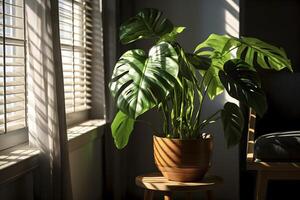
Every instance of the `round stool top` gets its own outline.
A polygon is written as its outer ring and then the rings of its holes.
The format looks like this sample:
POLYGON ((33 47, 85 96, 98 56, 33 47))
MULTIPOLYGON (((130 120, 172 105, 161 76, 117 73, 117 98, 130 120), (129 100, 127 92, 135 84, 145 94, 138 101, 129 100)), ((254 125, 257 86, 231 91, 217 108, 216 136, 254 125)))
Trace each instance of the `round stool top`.
POLYGON ((150 173, 148 174, 147 174, 136 177, 136 184, 140 187, 151 190, 162 191, 185 191, 206 190, 210 190, 214 189, 215 186, 222 183, 223 182, 222 178, 221 178, 217 176, 212 176, 208 175, 201 180, 196 182, 182 182, 170 181, 163 176, 159 173, 150 173))

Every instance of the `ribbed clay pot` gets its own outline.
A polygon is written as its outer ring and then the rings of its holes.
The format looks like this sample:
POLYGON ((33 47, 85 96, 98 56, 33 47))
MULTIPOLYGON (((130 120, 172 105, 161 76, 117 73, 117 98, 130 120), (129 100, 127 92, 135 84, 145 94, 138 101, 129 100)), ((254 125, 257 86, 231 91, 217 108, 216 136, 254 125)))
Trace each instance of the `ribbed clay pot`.
POLYGON ((153 136, 154 158, 156 166, 163 175, 165 177, 170 180, 184 182, 188 182, 200 180, 204 177, 210 166, 210 160, 212 149, 212 138, 208 137, 199 139, 189 139, 185 140, 179 139, 172 139, 161 137, 153 136))

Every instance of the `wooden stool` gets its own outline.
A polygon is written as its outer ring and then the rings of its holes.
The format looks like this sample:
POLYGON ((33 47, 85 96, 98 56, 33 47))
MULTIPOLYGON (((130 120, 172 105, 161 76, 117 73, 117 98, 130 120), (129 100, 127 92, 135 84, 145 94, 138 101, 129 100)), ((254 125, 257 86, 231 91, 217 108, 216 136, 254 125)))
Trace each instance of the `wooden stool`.
POLYGON ((215 176, 206 176, 203 180, 196 182, 182 182, 170 181, 168 180, 159 173, 149 173, 151 174, 147 174, 136 177, 136 184, 140 187, 144 188, 145 189, 144 196, 144 200, 152 200, 155 191, 163 192, 164 194, 164 200, 171 200, 172 198, 172 193, 175 192, 185 192, 186 194, 186 199, 192 199, 191 196, 191 192, 202 191, 202 190, 206 191, 206 196, 207 200, 212 200, 213 196, 212 191, 217 185, 223 183, 222 178, 215 176))

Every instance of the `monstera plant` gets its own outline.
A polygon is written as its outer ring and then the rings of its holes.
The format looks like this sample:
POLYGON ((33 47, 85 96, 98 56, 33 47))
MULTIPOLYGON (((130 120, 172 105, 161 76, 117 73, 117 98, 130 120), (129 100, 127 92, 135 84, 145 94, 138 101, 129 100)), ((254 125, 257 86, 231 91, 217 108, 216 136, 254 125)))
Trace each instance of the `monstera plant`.
POLYGON ((118 111, 111 125, 112 132, 116 146, 120 149, 125 147, 138 117, 152 109, 160 111, 164 120, 162 131, 166 138, 195 139, 202 137, 203 129, 219 120, 222 120, 227 147, 231 147, 239 142, 244 124, 243 114, 239 106, 230 102, 225 103, 224 107, 205 119, 203 116, 204 100, 212 100, 226 90, 229 95, 243 104, 254 109, 259 116, 263 115, 267 108, 266 96, 261 87, 260 79, 256 70, 260 68, 273 70, 281 70, 285 68, 292 71, 291 64, 284 50, 255 38, 245 37, 237 38, 225 35, 212 34, 195 48, 194 52, 188 52, 177 42, 177 37, 184 31, 185 27, 174 26, 171 21, 163 17, 163 13, 155 9, 145 9, 121 25, 120 30, 120 40, 122 44, 129 44, 141 39, 153 41, 153 45, 147 52, 141 49, 133 49, 126 52, 120 57, 115 66, 109 87, 112 95, 115 100, 118 111))

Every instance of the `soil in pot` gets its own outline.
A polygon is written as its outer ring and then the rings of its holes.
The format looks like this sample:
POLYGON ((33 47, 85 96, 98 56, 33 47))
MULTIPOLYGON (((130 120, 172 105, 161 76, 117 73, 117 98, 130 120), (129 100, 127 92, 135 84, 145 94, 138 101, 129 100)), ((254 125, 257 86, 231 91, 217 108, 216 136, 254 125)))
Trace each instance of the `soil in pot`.
POLYGON ((204 177, 210 166, 210 161, 212 149, 212 137, 208 135, 202 138, 196 139, 173 139, 155 136, 153 136, 154 159, 156 165, 159 170, 167 179, 175 181, 188 182, 200 180, 204 177))

